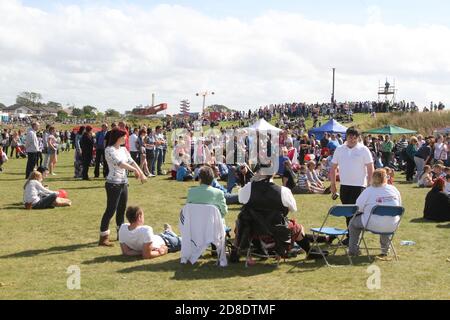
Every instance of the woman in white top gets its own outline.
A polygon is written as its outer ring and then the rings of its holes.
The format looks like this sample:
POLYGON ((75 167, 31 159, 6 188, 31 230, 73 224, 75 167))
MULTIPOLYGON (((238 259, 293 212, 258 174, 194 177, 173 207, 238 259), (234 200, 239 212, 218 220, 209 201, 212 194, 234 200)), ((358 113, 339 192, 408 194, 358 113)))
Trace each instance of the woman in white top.
POLYGON ((444 139, 442 135, 439 135, 434 146, 434 158, 435 162, 439 160, 441 160, 445 162, 447 159, 447 151, 448 153, 446 142, 445 144, 444 139))
POLYGON ((107 197, 107 206, 101 221, 99 246, 113 246, 109 241, 109 225, 110 221, 116 212, 116 219, 117 233, 124 221, 124 217, 128 198, 128 171, 134 172, 137 179, 144 183, 147 179, 143 172, 133 159, 125 147, 121 146, 125 144, 126 131, 119 129, 112 129, 109 134, 108 146, 105 150, 105 158, 108 164, 109 172, 106 181, 105 186, 107 197))
POLYGON ((56 207, 60 207, 71 206, 71 201, 67 199, 61 198, 58 197, 58 192, 51 191, 43 186, 42 183, 43 178, 41 173, 37 171, 33 171, 29 176, 24 186, 24 199, 23 199, 26 209, 44 209, 56 207))
MULTIPOLYGON (((359 251, 358 244, 361 232, 366 228, 378 232, 390 233, 395 231, 399 222, 400 217, 380 216, 373 216, 369 218, 372 208, 377 205, 400 206, 402 205, 400 192, 393 186, 387 184, 387 174, 385 169, 378 169, 373 173, 372 185, 363 191, 356 201, 358 207, 358 211, 362 213, 353 217, 349 225, 349 255, 358 255, 359 251)), ((380 243, 382 252, 381 256, 387 256, 389 252, 389 244, 390 236, 386 235, 380 235, 380 243)))
POLYGON ((56 137, 56 131, 54 127, 50 127, 49 130, 49 135, 47 139, 48 151, 47 151, 50 157, 49 164, 49 171, 51 175, 57 175, 54 173, 54 169, 56 165, 57 161, 57 153, 58 145, 56 137))

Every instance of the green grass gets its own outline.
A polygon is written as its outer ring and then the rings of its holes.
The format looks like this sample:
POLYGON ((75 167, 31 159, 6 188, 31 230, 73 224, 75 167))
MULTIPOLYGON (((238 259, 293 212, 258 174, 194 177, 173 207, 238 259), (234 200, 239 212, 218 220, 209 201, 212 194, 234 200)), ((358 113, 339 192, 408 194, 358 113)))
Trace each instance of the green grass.
POLYGON ((395 125, 401 127, 418 131, 420 133, 427 135, 433 135, 436 129, 447 127, 450 123, 450 111, 443 111, 439 112, 434 112, 394 113, 379 114, 376 119, 370 119, 367 121, 361 122, 358 127, 365 130, 382 127, 388 125, 395 125))
MULTIPOLYGON (((73 202, 73 207, 39 211, 26 211, 21 204, 24 168, 27 160, 9 160, 0 176, 0 299, 227 299, 450 299, 450 264, 445 260, 449 256, 450 224, 411 222, 421 217, 426 190, 403 184, 404 176, 397 176, 397 185, 402 194, 406 212, 395 242, 400 258, 400 262, 375 262, 381 269, 381 289, 372 291, 366 288, 368 261, 364 258, 358 258, 354 267, 327 268, 320 262, 311 261, 300 263, 304 256, 288 260, 277 269, 273 261, 262 261, 246 270, 243 263, 231 264, 226 268, 217 267, 208 252, 196 266, 179 264, 179 253, 171 254, 151 261, 122 257, 117 242, 114 248, 97 247, 99 223, 105 207, 104 181, 74 181, 72 164, 73 153, 62 153, 57 169, 57 176, 46 181, 51 189, 65 188, 73 202), (70 290, 66 289, 67 267, 77 265, 81 270, 81 290, 70 290), (399 246, 400 240, 413 240, 417 242, 416 246, 404 247, 399 246)), ((168 181, 165 177, 158 177, 141 186, 136 180, 131 180, 129 203, 143 206, 146 216, 146 222, 158 233, 166 221, 178 231, 178 214, 185 201, 188 188, 197 184, 168 181)), ((334 203, 329 196, 313 195, 296 195, 299 212, 292 215, 307 228, 319 226, 329 207, 334 203)), ((226 219, 228 225, 233 226, 239 210, 239 206, 232 206, 226 219)), ((346 259, 341 256, 330 261, 340 264, 346 264, 346 259)), ((377 245, 377 238, 369 236, 373 247, 377 245)), ((338 225, 343 226, 343 221, 338 219, 338 225)))

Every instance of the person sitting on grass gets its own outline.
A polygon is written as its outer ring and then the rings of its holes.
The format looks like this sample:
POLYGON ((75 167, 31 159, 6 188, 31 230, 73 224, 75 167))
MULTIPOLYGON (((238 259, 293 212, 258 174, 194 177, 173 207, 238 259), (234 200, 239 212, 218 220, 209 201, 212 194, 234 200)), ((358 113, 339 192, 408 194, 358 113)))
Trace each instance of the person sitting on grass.
POLYGON ((299 170, 298 181, 297 179, 297 184, 292 190, 293 194, 324 194, 326 190, 322 188, 314 186, 310 183, 307 174, 307 169, 305 165, 301 165, 299 170))
POLYGON ((440 222, 450 221, 450 196, 444 192, 445 186, 445 180, 442 178, 438 178, 434 183, 432 189, 427 195, 425 201, 424 214, 423 219, 440 222))
MULTIPOLYGON (((349 225, 349 254, 356 257, 359 253, 359 249, 358 245, 361 232, 366 228, 382 233, 387 233, 394 232, 399 221, 400 217, 376 216, 372 216, 369 222, 369 218, 372 208, 377 205, 398 206, 402 205, 401 195, 396 187, 387 184, 388 177, 385 169, 376 169, 372 178, 372 185, 363 191, 356 201, 358 207, 358 211, 362 213, 353 217, 349 225)), ((380 235, 381 255, 378 257, 385 258, 389 253, 389 242, 390 236, 386 235, 380 235)))
POLYGON ((385 167, 384 169, 386 170, 388 180, 387 181, 388 184, 390 185, 394 185, 394 181, 395 173, 394 169, 393 169, 389 167, 385 167))
POLYGON ((177 170, 176 176, 176 180, 180 182, 193 180, 193 176, 191 172, 187 166, 186 166, 185 162, 181 162, 181 163, 177 170))
POLYGON ((421 188, 430 188, 433 186, 432 171, 430 166, 429 165, 425 165, 422 173, 418 178, 418 186, 421 188))
POLYGON ((445 191, 449 197, 450 195, 450 174, 447 174, 446 177, 445 191))
POLYGON ((282 178, 283 186, 288 188, 292 191, 295 186, 296 186, 296 182, 297 178, 296 175, 293 170, 291 161, 290 160, 286 160, 284 163, 285 168, 284 173, 282 178))
POLYGON ((2 166, 4 166, 2 165, 8 161, 8 158, 5 152, 3 152, 3 146, 0 145, 0 172, 4 171, 3 170, 2 166))
POLYGON ((330 193, 330 188, 325 188, 316 171, 315 165, 315 161, 309 161, 307 164, 307 169, 306 174, 308 178, 308 180, 311 186, 319 189, 325 191, 319 193, 330 193))
POLYGON ((445 168, 442 164, 438 163, 434 165, 433 168, 432 174, 433 182, 440 178, 445 178, 445 173, 443 171, 444 167, 445 168))
POLYGON ((119 238, 122 254, 128 256, 141 256, 145 259, 151 259, 159 257, 163 255, 181 250, 181 238, 174 233, 169 224, 164 224, 164 232, 158 235, 154 235, 152 227, 144 225, 144 212, 140 207, 134 206, 129 206, 126 211, 126 216, 129 223, 122 224, 119 230, 119 238))
POLYGON ((26 209, 44 209, 56 207, 62 207, 71 206, 71 202, 70 200, 58 197, 58 193, 50 190, 46 188, 42 185, 43 178, 41 173, 37 171, 32 171, 24 186, 24 203, 26 209))

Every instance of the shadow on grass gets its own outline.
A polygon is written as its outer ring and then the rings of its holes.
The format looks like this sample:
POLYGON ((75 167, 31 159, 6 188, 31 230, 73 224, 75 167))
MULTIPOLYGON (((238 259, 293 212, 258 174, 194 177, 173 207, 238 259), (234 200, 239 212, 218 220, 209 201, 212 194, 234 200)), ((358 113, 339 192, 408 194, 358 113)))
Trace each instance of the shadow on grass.
POLYGON ((412 185, 415 183, 413 182, 401 181, 397 181, 399 182, 395 182, 401 185, 412 185))
POLYGON ((79 190, 96 189, 104 189, 104 186, 92 186, 88 187, 68 187, 62 188, 65 190, 79 190))
POLYGON ((25 172, 6 172, 7 175, 12 175, 25 176, 25 172))
MULTIPOLYGON (((319 259, 306 260, 304 256, 299 260, 291 260, 286 263, 293 267, 287 273, 300 273, 311 272, 316 271, 322 268, 330 268, 326 264, 325 260, 319 259)), ((343 255, 337 255, 335 256, 331 255, 327 257, 328 263, 332 266, 331 268, 338 267, 339 268, 357 266, 368 266, 372 263, 367 256, 352 257, 352 261, 353 265, 350 264, 347 256, 343 255)), ((375 256, 371 254, 372 261, 375 261, 375 256)))
POLYGON ((437 225, 437 228, 446 229, 450 229, 450 223, 449 223, 445 225, 437 225))
POLYGON ((10 210, 19 209, 23 209, 25 210, 24 204, 21 202, 19 203, 15 203, 9 204, 5 206, 0 208, 2 210, 10 210))
POLYGON ((435 221, 429 220, 422 218, 416 218, 409 221, 412 223, 429 223, 427 224, 438 223, 435 221))
POLYGON ((189 264, 181 264, 179 258, 177 259, 154 263, 153 261, 147 264, 137 266, 119 270, 118 273, 149 272, 174 272, 173 280, 195 280, 240 277, 246 277, 259 275, 273 272, 277 270, 276 264, 275 262, 271 264, 262 262, 248 268, 245 268, 244 263, 230 264, 225 268, 217 266, 215 257, 207 260, 202 259, 194 265, 189 264))
POLYGON ((83 262, 81 263, 85 265, 99 264, 111 262, 133 262, 138 261, 143 259, 139 256, 127 256, 123 255, 119 255, 109 256, 105 256, 97 257, 91 260, 87 260, 83 262))
POLYGON ((8 255, 2 256, 1 255, 0 259, 17 258, 28 258, 40 255, 61 254, 72 252, 82 249, 96 247, 98 242, 92 242, 90 243, 78 244, 74 245, 53 247, 46 249, 28 250, 8 255))

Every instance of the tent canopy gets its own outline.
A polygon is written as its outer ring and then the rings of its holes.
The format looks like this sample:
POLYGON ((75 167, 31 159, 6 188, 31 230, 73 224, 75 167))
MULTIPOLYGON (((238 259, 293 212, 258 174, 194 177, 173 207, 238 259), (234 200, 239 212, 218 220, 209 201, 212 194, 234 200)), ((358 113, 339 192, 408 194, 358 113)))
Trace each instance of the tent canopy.
POLYGON ((342 134, 343 137, 345 137, 345 134, 348 128, 344 126, 334 119, 332 119, 320 127, 316 128, 314 128, 308 131, 309 135, 314 134, 317 139, 322 139, 325 133, 333 133, 337 134, 338 133, 342 134))
POLYGON ((269 123, 264 119, 259 119, 259 120, 249 127, 248 129, 251 129, 261 131, 275 131, 277 132, 282 131, 282 130, 274 126, 269 123))
POLYGON ((418 132, 416 131, 407 129, 395 126, 390 125, 384 127, 370 130, 365 132, 365 133, 374 134, 386 134, 390 135, 401 134, 414 134, 418 132))
POLYGON ((449 127, 437 129, 433 132, 436 134, 450 134, 450 125, 449 127))

